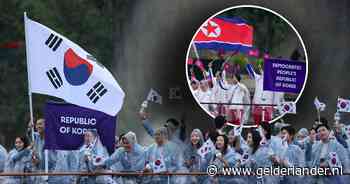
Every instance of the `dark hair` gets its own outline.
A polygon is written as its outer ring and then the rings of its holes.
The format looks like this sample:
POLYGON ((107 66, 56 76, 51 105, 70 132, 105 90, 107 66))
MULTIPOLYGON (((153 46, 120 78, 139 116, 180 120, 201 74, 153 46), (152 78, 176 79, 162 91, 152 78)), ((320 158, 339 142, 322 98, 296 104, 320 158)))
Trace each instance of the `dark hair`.
POLYGON ((120 141, 123 137, 125 134, 126 133, 121 133, 118 138, 118 141, 120 141))
POLYGON ((241 76, 240 75, 236 73, 235 76, 235 77, 239 83, 241 80, 241 76))
POLYGON ((261 122, 260 124, 263 129, 267 132, 265 136, 265 137, 268 141, 271 137, 272 131, 272 126, 269 122, 263 121, 265 122, 261 122))
POLYGON ((326 124, 322 124, 324 123, 320 124, 316 127, 316 132, 317 132, 319 128, 324 127, 328 130, 330 130, 329 126, 326 124))
POLYGON ((324 117, 319 117, 321 118, 316 118, 315 121, 317 121, 318 123, 318 121, 322 123, 320 124, 328 124, 328 120, 324 117))
POLYGON ((254 154, 256 152, 260 145, 260 143, 262 139, 258 131, 254 130, 252 132, 251 130, 253 144, 252 147, 252 153, 254 154))
POLYGON ((295 48, 290 57, 291 60, 297 60, 301 57, 301 53, 300 55, 299 51, 297 47, 296 50, 295 48))
POLYGON ((317 129, 313 127, 309 129, 309 132, 313 130, 316 132, 318 132, 315 130, 317 129))
POLYGON ((174 118, 170 118, 165 122, 173 124, 175 127, 178 127, 180 123, 179 122, 179 121, 174 118))
POLYGON ((215 127, 216 129, 220 129, 225 125, 226 121, 225 117, 221 115, 219 115, 215 117, 214 121, 215 127))
POLYGON ((192 80, 191 82, 191 86, 193 84, 197 84, 197 82, 192 80))
POLYGON ((209 139, 213 142, 215 142, 217 137, 219 136, 219 133, 215 130, 209 130, 208 136, 208 140, 209 139))
POLYGON ((288 132, 289 135, 293 137, 295 135, 296 131, 292 126, 285 126, 287 127, 282 127, 281 130, 282 132, 284 130, 288 132))
MULTIPOLYGON (((224 148, 222 152, 223 155, 225 155, 227 151, 229 145, 229 141, 227 136, 223 134, 219 134, 216 138, 221 137, 219 136, 223 137, 224 141, 224 148)), ((216 139, 215 143, 217 141, 216 139)))
POLYGON ((250 128, 244 128, 242 131, 242 135, 245 141, 246 139, 247 141, 247 137, 250 132, 251 134, 252 129, 250 128))
POLYGON ((29 141, 27 137, 25 136, 17 136, 16 139, 19 138, 23 143, 23 149, 27 148, 29 145, 29 141))

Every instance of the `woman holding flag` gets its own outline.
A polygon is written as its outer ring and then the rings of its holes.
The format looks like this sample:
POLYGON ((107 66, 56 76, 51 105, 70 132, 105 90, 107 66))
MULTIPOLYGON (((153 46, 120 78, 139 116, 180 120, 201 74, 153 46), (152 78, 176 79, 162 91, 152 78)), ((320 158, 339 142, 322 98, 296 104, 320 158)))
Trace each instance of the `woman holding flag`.
MULTIPOLYGON (((264 168, 272 167, 273 165, 272 158, 272 150, 269 146, 268 144, 261 144, 262 138, 259 132, 258 132, 254 130, 252 131, 251 132, 251 137, 249 141, 247 141, 249 145, 250 148, 249 153, 249 158, 247 162, 245 164, 246 167, 252 168, 252 171, 256 171, 259 168, 266 167, 264 168)), ((248 183, 251 184, 259 183, 278 184, 279 182, 279 177, 275 176, 249 176, 248 183)))
MULTIPOLYGON (((205 172, 209 161, 208 154, 199 154, 200 150, 200 149, 204 144, 204 138, 202 132, 198 129, 194 129, 191 133, 190 139, 190 143, 187 147, 184 152, 184 164, 188 171, 189 172, 205 172)), ((203 183, 206 177, 202 176, 191 176, 187 183, 191 184, 194 183, 203 183)))
MULTIPOLYGON (((213 150, 210 154, 210 163, 211 165, 215 165, 218 170, 220 171, 224 168, 230 168, 237 167, 239 163, 238 160, 240 159, 240 155, 230 148, 228 142, 229 141, 226 135, 219 135, 218 137, 217 135, 215 146, 216 144, 216 150, 213 150)), ((212 177, 214 178, 209 178, 211 184, 212 183, 216 183, 244 183, 244 182, 243 178, 233 177, 212 177)))
MULTIPOLYGON (((80 148, 78 158, 79 161, 78 168, 79 171, 92 172, 98 170, 102 164, 104 160, 108 158, 108 154, 107 150, 102 144, 98 135, 97 131, 98 130, 92 129, 85 131, 84 138, 84 143, 82 147, 80 148)), ((80 184, 102 184, 111 183, 111 184, 115 183, 111 177, 107 176, 80 176, 82 177, 78 177, 77 182, 80 184)))

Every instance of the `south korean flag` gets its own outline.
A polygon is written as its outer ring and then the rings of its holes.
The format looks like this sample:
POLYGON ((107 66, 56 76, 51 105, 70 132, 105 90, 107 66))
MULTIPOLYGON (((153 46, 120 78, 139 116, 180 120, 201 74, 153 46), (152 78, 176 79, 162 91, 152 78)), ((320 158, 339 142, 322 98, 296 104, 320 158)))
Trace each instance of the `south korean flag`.
POLYGON ((147 97, 147 101, 150 101, 155 103, 162 104, 162 97, 158 92, 151 88, 149 92, 147 97))
POLYGON ((29 91, 31 93, 43 94, 60 98, 69 103, 77 105, 91 109, 100 111, 112 116, 116 115, 122 107, 125 94, 111 73, 89 53, 78 45, 62 35, 47 27, 39 23, 28 18, 25 13, 24 19, 25 21, 25 31, 26 49, 28 73, 29 91))
POLYGON ((341 166, 340 160, 336 152, 330 152, 328 158, 328 165, 332 168, 340 168, 341 166))
POLYGON ((350 100, 342 98, 338 98, 337 103, 337 108, 339 112, 350 112, 350 100))
POLYGON ((94 155, 93 157, 92 155, 92 164, 95 166, 102 166, 105 162, 106 159, 100 156, 98 156, 94 155))
POLYGON ((208 139, 197 151, 198 154, 203 158, 210 152, 216 149, 214 143, 210 140, 212 139, 208 139))
POLYGON ((240 158, 241 165, 244 165, 248 163, 249 159, 249 155, 248 151, 244 151, 242 157, 241 155, 241 160, 240 158))
POLYGON ((346 125, 344 128, 345 135, 347 136, 348 140, 350 140, 350 125, 346 125))
POLYGON ((159 157, 161 158, 155 160, 152 165, 153 167, 153 172, 156 173, 166 172, 167 171, 165 163, 163 157, 159 157))
POLYGON ((295 102, 284 102, 280 103, 277 107, 280 114, 284 114, 288 113, 292 114, 296 114, 296 106, 295 102))

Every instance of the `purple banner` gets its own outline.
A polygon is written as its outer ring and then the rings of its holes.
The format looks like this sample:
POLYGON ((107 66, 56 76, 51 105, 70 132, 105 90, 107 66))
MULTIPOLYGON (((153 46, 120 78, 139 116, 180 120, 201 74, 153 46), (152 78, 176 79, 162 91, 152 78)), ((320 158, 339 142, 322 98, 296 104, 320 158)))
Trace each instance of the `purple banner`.
POLYGON ((264 79, 263 88, 264 90, 273 91, 292 93, 300 93, 303 87, 306 75, 306 63, 304 62, 270 58, 265 60, 264 65, 264 79))
POLYGON ((47 102, 45 109, 45 117, 46 121, 45 128, 45 149, 62 150, 78 150, 83 143, 83 135, 86 130, 91 129, 96 129, 100 137, 102 144, 107 148, 109 153, 113 153, 114 151, 115 138, 116 124, 116 118, 108 115, 102 112, 89 109, 70 104, 63 103, 47 102))

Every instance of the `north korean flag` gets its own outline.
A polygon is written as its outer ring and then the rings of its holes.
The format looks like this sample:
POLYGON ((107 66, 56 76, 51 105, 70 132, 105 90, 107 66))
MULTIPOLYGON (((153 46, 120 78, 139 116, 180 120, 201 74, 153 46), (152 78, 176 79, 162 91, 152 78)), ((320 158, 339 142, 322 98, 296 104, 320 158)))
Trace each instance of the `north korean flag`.
POLYGON ((238 17, 234 18, 214 17, 203 24, 199 31, 195 36, 194 40, 195 46, 199 49, 209 49, 218 50, 235 51, 239 51, 244 53, 248 53, 252 47, 253 41, 253 27, 247 24, 246 21, 238 17))

